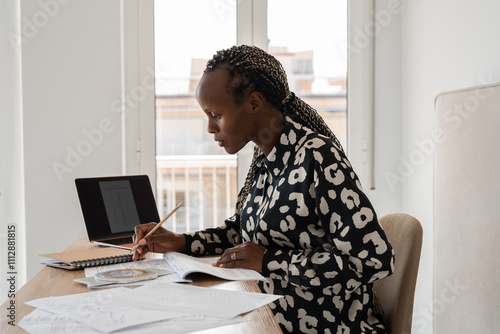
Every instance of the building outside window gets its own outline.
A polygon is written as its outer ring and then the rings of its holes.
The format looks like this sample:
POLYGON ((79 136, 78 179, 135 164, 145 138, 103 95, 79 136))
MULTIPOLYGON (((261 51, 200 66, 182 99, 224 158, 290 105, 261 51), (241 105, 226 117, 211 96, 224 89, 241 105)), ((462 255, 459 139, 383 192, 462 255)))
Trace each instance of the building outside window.
MULTIPOLYGON (((180 200, 185 204, 170 220, 170 229, 180 232, 191 231, 220 225, 233 214, 238 191, 237 156, 228 154, 218 146, 207 131, 207 121, 194 96, 196 87, 207 62, 217 50, 227 48, 236 44, 236 1, 208 0, 187 0, 183 1, 155 0, 155 41, 157 164, 157 200, 160 216, 165 216, 180 200)), ((269 0, 267 12, 268 18, 268 51, 280 60, 288 75, 290 89, 316 109, 327 122, 345 147, 346 138, 346 75, 347 61, 341 47, 347 43, 347 1, 297 1, 269 0), (310 16, 310 24, 296 24, 296 17, 305 20, 310 16), (285 41, 293 34, 293 44, 285 41), (313 38, 320 31, 322 36, 313 38), (330 15, 321 18, 326 11, 330 15), (300 26, 300 31, 294 32, 300 26)))

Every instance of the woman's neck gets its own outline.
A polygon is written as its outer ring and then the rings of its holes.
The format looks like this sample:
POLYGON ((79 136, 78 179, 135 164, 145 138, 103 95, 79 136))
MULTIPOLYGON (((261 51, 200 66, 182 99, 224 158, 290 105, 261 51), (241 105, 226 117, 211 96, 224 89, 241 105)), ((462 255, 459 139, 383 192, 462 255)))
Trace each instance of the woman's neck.
POLYGON ((259 125, 256 132, 254 136, 253 142, 259 147, 266 156, 269 154, 276 144, 280 137, 284 127, 284 117, 283 113, 274 108, 269 112, 264 114, 259 121, 259 125))

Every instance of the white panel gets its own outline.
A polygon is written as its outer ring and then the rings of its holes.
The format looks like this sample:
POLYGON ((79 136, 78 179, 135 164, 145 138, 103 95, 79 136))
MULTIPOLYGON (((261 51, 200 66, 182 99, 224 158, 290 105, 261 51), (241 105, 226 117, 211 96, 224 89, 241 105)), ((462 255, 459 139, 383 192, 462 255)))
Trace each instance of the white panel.
POLYGON ((267 16, 268 0, 253 0, 252 32, 253 44, 254 45, 267 51, 268 51, 268 39, 267 26, 268 14, 267 16))
MULTIPOLYGON (((374 92, 374 135, 372 144, 374 149, 373 155, 374 161, 374 182, 376 190, 376 207, 378 216, 395 212, 401 212, 401 179, 396 167, 400 161, 399 157, 401 149, 401 86, 400 82, 401 76, 401 49, 399 44, 401 40, 401 16, 402 6, 392 0, 376 0, 375 17, 379 28, 379 32, 376 37, 376 44, 374 57, 375 79, 373 88, 374 92)), ((366 184, 365 191, 370 186, 366 184)), ((357 97, 351 95, 353 99, 357 97)))
POLYGON ((154 37, 153 0, 122 0, 122 28, 121 39, 123 43, 121 60, 123 72, 122 83, 125 101, 122 106, 124 116, 124 139, 122 148, 126 156, 124 167, 124 174, 148 174, 153 187, 156 183, 155 150, 155 133, 154 128, 155 110, 154 37))
MULTIPOLYGON (((481 86, 441 94, 436 98, 434 172, 434 306, 434 333, 496 333, 500 325, 500 291, 497 286, 500 275, 500 228, 498 222, 500 215, 500 207, 498 203, 500 196, 500 158, 498 151, 500 120, 500 84, 481 86)), ((433 143, 429 142, 427 146, 432 147, 433 143)))
POLYGON ((348 96, 347 105, 348 129, 347 150, 348 156, 367 193, 372 183, 372 124, 373 108, 374 52, 373 54, 375 40, 374 35, 368 35, 365 30, 372 20, 373 10, 373 1, 349 1, 349 10, 348 45, 346 50, 348 57, 348 96))
MULTIPOLYGON (((257 46, 267 51, 267 0, 250 0, 246 1, 237 1, 237 44, 240 45, 244 44, 257 46)), ((254 144, 250 143, 238 152, 238 173, 238 189, 242 188, 252 160, 254 144)))
POLYGON ((154 75, 155 71, 154 60, 154 21, 153 0, 136 0, 138 9, 136 13, 138 25, 138 40, 135 47, 138 53, 138 60, 137 62, 139 77, 138 85, 144 88, 146 94, 139 104, 140 123, 139 127, 140 139, 140 167, 137 171, 137 173, 149 175, 153 188, 156 189, 156 135, 155 128, 151 129, 151 124, 154 124, 156 116, 155 111, 155 79, 154 75))
POLYGON ((253 34, 252 23, 253 11, 252 0, 246 1, 236 1, 237 15, 237 44, 241 45, 242 44, 252 45, 253 41, 253 34))

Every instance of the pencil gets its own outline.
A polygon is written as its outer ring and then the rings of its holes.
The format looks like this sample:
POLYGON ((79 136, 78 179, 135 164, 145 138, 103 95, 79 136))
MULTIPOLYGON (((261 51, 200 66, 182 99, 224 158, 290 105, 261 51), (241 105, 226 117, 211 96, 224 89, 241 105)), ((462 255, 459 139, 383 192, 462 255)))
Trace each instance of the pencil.
MULTIPOLYGON (((143 238, 143 239, 146 238, 155 232, 168 218, 172 215, 181 207, 183 203, 181 202, 179 202, 175 208, 166 216, 148 233, 143 238)), ((131 248, 130 252, 134 252, 139 246, 138 242, 133 248, 131 248)))

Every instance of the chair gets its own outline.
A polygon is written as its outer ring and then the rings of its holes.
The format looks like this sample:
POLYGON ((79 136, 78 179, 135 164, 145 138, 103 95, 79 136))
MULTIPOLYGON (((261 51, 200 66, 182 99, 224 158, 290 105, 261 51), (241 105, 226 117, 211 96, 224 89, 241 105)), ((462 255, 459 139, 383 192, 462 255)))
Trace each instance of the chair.
POLYGON ((379 220, 395 253, 395 270, 393 274, 387 278, 374 282, 374 292, 382 308, 382 312, 388 334, 400 334, 411 333, 412 318, 415 288, 420 257, 422 242, 423 231, 420 222, 410 215, 399 213, 394 213, 383 216, 379 220))

